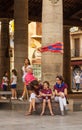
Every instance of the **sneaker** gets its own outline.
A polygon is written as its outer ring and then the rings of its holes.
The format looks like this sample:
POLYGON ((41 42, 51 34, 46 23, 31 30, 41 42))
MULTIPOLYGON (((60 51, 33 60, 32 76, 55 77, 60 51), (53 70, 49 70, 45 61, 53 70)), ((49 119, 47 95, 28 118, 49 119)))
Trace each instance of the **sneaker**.
POLYGON ((17 97, 13 98, 17 100, 17 97))
POLYGON ((1 99, 8 99, 4 96, 1 96, 1 99))
POLYGON ((66 105, 65 107, 65 111, 68 111, 68 107, 66 105))
POLYGON ((10 98, 13 100, 16 98, 12 97, 10 98))
POLYGON ((64 116, 64 111, 61 111, 61 115, 64 116))
POLYGON ((23 98, 21 97, 17 99, 21 100, 19 101, 23 101, 23 98))
POLYGON ((67 115, 69 110, 67 106, 65 106, 65 114, 67 115))

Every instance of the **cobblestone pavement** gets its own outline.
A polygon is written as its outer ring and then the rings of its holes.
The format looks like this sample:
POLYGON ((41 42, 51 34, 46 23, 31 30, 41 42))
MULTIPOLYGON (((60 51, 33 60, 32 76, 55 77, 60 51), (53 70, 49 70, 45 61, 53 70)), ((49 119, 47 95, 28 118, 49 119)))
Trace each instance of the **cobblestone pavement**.
POLYGON ((64 116, 58 116, 60 115, 52 116, 46 116, 48 115, 41 116, 37 115, 39 116, 34 115, 30 116, 26 117, 28 116, 24 116, 24 113, 20 111, 16 112, 18 111, 4 111, 0 110, 0 130, 82 130, 82 112, 69 112, 68 115, 64 116))

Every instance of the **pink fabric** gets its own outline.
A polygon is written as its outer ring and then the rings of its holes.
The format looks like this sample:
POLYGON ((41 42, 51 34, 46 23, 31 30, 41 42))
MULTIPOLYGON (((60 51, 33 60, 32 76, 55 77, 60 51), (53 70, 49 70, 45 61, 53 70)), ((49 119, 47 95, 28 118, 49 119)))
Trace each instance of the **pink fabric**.
POLYGON ((25 77, 25 82, 27 86, 31 81, 36 80, 35 76, 31 73, 27 73, 25 77))
POLYGON ((3 82, 0 86, 2 89, 3 87, 3 82))

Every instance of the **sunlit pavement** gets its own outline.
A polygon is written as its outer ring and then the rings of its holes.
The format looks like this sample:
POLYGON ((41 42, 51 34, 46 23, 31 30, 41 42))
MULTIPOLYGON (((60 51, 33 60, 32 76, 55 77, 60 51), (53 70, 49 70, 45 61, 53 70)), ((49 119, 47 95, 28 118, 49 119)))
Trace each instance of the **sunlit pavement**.
POLYGON ((24 116, 24 112, 18 111, 4 111, 0 110, 0 130, 57 130, 55 129, 60 130, 82 130, 82 112, 69 112, 68 115, 63 116, 59 115, 53 116, 46 116, 48 115, 41 116, 37 115, 39 116, 34 115, 28 116, 24 116))

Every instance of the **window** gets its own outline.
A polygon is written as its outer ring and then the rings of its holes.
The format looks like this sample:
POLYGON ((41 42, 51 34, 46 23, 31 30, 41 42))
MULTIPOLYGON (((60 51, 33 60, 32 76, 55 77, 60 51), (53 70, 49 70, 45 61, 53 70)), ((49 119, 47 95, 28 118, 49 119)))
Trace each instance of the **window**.
POLYGON ((33 64, 33 72, 36 78, 37 77, 40 81, 41 79, 41 65, 39 64, 33 64))
POLYGON ((75 57, 79 57, 80 55, 80 42, 79 38, 75 38, 74 40, 75 48, 75 57))

